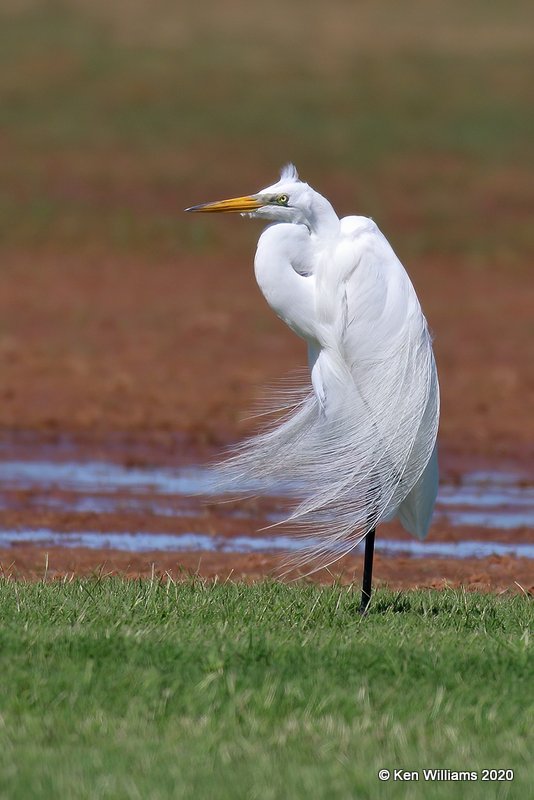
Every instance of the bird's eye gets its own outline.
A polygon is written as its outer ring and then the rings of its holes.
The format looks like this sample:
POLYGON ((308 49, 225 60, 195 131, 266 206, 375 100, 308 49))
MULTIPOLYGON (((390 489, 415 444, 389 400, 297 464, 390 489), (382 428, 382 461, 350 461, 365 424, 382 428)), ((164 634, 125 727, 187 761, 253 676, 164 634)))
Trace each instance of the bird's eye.
POLYGON ((277 203, 284 206, 287 206, 289 199, 288 195, 284 194, 282 194, 277 197, 277 203))

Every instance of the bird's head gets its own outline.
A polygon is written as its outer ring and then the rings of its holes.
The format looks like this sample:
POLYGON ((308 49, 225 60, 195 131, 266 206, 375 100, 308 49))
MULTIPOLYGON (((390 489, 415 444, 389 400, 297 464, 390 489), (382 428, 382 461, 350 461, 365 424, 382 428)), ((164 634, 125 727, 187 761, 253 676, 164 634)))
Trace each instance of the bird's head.
POLYGON ((293 164, 288 164, 282 169, 279 181, 253 194, 220 201, 212 202, 190 207, 185 211, 202 212, 236 212, 250 218, 255 218, 270 221, 303 224, 313 230, 319 211, 335 213, 329 203, 306 183, 300 180, 296 169, 293 164))

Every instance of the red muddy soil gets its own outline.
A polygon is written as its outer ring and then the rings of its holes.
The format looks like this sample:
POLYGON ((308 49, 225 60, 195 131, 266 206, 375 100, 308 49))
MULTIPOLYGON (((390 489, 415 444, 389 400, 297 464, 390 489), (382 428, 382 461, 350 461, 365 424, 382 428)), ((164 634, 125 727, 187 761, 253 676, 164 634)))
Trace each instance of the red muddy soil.
MULTIPOLYGON (((286 575, 284 558, 266 554, 238 554, 193 552, 174 554, 158 552, 135 554, 107 550, 98 552, 82 548, 74 550, 33 546, 17 546, 7 550, 0 550, 1 573, 7 577, 35 580, 70 579, 74 576, 120 575, 130 578, 155 576, 163 580, 181 580, 196 576, 208 579, 257 581, 269 577, 290 580, 301 579, 330 584, 335 581, 360 587, 363 557, 346 557, 327 570, 321 570, 308 576, 303 568, 286 575)), ((389 558, 376 553, 374 568, 374 586, 387 586, 393 589, 464 587, 469 590, 526 593, 534 595, 532 565, 529 560, 504 557, 459 560, 437 559, 389 558)))
MULTIPOLYGON (((2 516, 2 527, 9 530, 42 529, 68 533, 87 531, 160 534, 197 534, 221 537, 252 536, 269 523, 267 514, 284 510, 284 501, 266 498, 222 503, 213 502, 205 503, 194 498, 164 498, 144 493, 144 502, 151 500, 174 508, 178 515, 166 516, 148 511, 128 511, 128 493, 114 492, 113 499, 121 509, 113 513, 70 513, 60 508, 69 501, 69 494, 58 490, 48 490, 47 497, 56 501, 58 508, 40 508, 33 491, 12 491, 3 494, 12 506, 2 516)), ((28 544, 0 548, 0 565, 4 575, 32 579, 69 577, 73 575, 118 574, 130 577, 155 575, 179 579, 194 574, 207 578, 256 580, 267 577, 289 580, 308 576, 310 565, 294 567, 290 556, 261 553, 188 552, 172 553, 163 552, 131 553, 111 549, 65 548, 28 544)), ((521 558, 496 556, 480 559, 412 558, 405 556, 388 556, 376 553, 374 573, 377 585, 388 585, 392 588, 462 586, 479 590, 534 592, 532 561, 521 558)), ((430 538, 434 542, 461 542, 465 539, 511 543, 527 543, 532 541, 532 531, 522 527, 507 531, 472 527, 465 529, 438 520, 433 527, 430 538)), ((320 569, 308 577, 312 580, 330 584, 333 580, 359 584, 363 557, 359 554, 341 559, 327 569, 320 569)), ((411 540, 397 522, 379 528, 380 539, 411 540)), ((266 533, 283 533, 283 528, 266 533)))
MULTIPOLYGON (((26 456, 38 458, 42 448, 69 435, 88 457, 110 458, 126 464, 202 462, 252 429, 253 423, 245 417, 263 388, 305 363, 304 346, 268 310, 255 284, 251 265, 254 246, 251 239, 250 254, 223 261, 217 252, 173 260, 41 254, 38 259, 8 254, 0 281, 0 361, 2 384, 0 391, 0 439, 6 458, 26 438, 26 456)), ((509 275, 504 267, 481 271, 467 262, 424 259, 408 265, 434 334, 443 405, 440 437, 443 471, 450 480, 479 465, 528 470, 534 439, 532 349, 533 292, 524 269, 509 275)), ((115 571, 128 576, 170 573, 175 579, 189 570, 207 577, 258 579, 276 572, 280 559, 266 555, 128 553, 53 548, 49 550, 48 577, 115 571)), ((493 590, 528 588, 533 585, 531 561, 509 558, 474 560, 413 559, 376 556, 376 581, 393 587, 458 585, 493 590)), ((18 546, 0 551, 4 573, 34 578, 43 576, 46 552, 42 547, 18 546)), ((40 513, 39 524, 50 522, 64 530, 85 529, 132 530, 128 515, 111 519, 40 513)), ((330 573, 320 572, 313 579, 328 581, 340 575, 344 581, 360 580, 360 556, 337 563, 330 573)), ((202 529, 224 533, 230 525, 222 513, 207 510, 202 529)), ((148 519, 146 529, 179 531, 175 520, 148 519)), ((1 527, 25 525, 25 514, 4 513, 1 527)), ((465 530, 435 527, 434 538, 465 537, 465 530)), ((530 531, 513 532, 514 540, 529 540, 530 531)), ((252 519, 246 532, 250 533, 257 527, 252 519)))
MULTIPOLYGON (((249 250, 225 262, 217 252, 173 260, 44 255, 26 261, 21 255, 5 256, 0 281, 0 364, 2 371, 0 426, 3 431, 77 432, 93 442, 105 442, 109 433, 123 432, 159 443, 164 450, 173 447, 176 434, 193 447, 231 442, 252 427, 246 416, 263 389, 305 364, 305 346, 270 312, 255 283, 252 267, 254 230, 249 250)), ((423 259, 407 265, 433 331, 442 391, 441 444, 446 452, 494 458, 525 459, 532 454, 534 439, 534 370, 532 362, 532 314, 534 291, 527 269, 488 268, 480 271, 474 264, 423 259)))

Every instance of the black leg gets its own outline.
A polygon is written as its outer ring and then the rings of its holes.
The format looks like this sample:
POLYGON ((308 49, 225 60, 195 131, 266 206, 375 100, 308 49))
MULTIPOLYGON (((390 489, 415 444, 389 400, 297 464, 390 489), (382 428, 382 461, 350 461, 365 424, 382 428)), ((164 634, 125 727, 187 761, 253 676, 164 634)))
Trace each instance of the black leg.
POLYGON ((373 561, 375 538, 375 530, 373 527, 366 536, 365 541, 364 568, 363 572, 362 591, 360 610, 360 614, 366 614, 371 597, 372 587, 372 577, 373 561))

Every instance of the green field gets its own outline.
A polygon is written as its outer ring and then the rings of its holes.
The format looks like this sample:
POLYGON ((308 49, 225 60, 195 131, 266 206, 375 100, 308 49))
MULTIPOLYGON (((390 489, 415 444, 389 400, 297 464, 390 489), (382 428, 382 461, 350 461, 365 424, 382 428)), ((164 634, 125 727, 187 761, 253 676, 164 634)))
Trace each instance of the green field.
POLYGON ((321 0, 271 1, 268 14, 261 3, 244 3, 84 0, 48 3, 37 0, 8 0, 0 11, 0 116, 1 142, 0 231, 4 247, 30 251, 45 247, 63 251, 136 252, 162 257, 213 246, 247 254, 256 234, 252 227, 183 219, 183 207, 211 198, 213 191, 225 195, 255 190, 273 181, 282 162, 295 160, 305 178, 337 200, 340 212, 371 214, 388 230, 407 258, 430 252, 517 266, 534 248, 531 220, 534 116, 532 96, 534 10, 530 2, 465 2, 353 3, 335 0, 325 9, 321 0))
POLYGON ((23 583, 5 580, 0 586, 0 698, 0 796, 7 798, 314 798, 503 798, 528 797, 534 776, 532 767, 533 671, 531 633, 534 614, 531 601, 521 596, 500 597, 454 592, 377 592, 369 617, 358 617, 358 593, 347 587, 321 588, 313 585, 168 583, 97 579, 64 583, 23 583), (379 783, 379 768, 427 769, 478 770, 487 767, 515 769, 514 783, 379 783))

